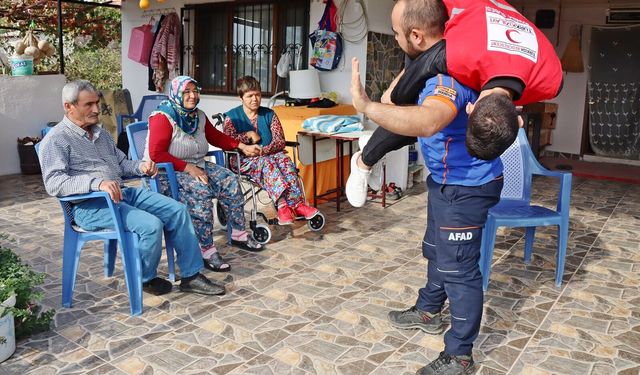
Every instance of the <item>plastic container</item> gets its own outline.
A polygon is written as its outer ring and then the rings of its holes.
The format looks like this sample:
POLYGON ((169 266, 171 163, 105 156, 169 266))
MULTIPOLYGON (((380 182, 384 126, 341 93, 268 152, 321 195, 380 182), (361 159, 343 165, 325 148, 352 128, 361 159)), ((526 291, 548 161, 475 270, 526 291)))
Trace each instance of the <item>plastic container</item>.
POLYGON ((11 57, 10 60, 11 70, 13 76, 25 76, 33 74, 33 57, 28 57, 22 56, 20 57, 11 57))

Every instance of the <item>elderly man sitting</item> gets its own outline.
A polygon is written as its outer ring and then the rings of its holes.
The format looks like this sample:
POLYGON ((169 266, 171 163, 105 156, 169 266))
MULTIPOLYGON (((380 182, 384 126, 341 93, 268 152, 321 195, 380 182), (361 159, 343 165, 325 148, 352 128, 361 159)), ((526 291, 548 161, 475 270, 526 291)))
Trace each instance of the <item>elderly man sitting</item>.
MULTIPOLYGON (((39 156, 45 188, 50 195, 61 197, 98 191, 106 191, 113 201, 119 204, 125 230, 139 235, 138 249, 141 257, 143 289, 157 295, 168 293, 172 288, 172 283, 157 276, 157 267, 161 256, 163 227, 167 229, 168 235, 176 246, 177 262, 180 268, 182 278, 180 291, 212 295, 220 295, 225 293, 224 285, 214 283, 199 272, 203 266, 198 241, 186 206, 172 199, 142 188, 123 187, 122 175, 143 175, 154 176, 158 169, 152 161, 131 161, 117 148, 110 134, 99 126, 99 93, 89 81, 79 80, 68 83, 62 90, 62 100, 65 111, 64 119, 42 140, 39 156)), ((75 222, 86 230, 98 230, 114 227, 105 200, 90 199, 74 204, 72 209, 75 222)))

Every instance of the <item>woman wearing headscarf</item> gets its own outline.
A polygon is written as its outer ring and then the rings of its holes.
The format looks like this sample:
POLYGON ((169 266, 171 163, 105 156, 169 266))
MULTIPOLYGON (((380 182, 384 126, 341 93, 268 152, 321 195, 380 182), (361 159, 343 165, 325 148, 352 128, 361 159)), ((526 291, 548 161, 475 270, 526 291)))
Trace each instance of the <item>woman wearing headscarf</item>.
MULTIPOLYGON (((212 199, 216 198, 226 214, 232 229, 232 244, 250 251, 260 251, 264 248, 245 231, 244 200, 238 179, 230 170, 204 159, 210 144, 225 150, 238 149, 248 156, 254 156, 260 154, 260 148, 255 145, 247 145, 232 138, 217 130, 209 121, 204 112, 197 108, 200 98, 200 88, 195 80, 187 76, 179 76, 171 81, 169 99, 163 101, 149 117, 149 131, 145 153, 145 159, 158 163, 171 162, 175 168, 179 190, 179 200, 187 206, 200 244, 205 267, 216 272, 226 272, 230 270, 230 265, 224 262, 213 241, 213 217, 214 213, 212 199)), ((167 179, 161 179, 164 194, 169 191, 167 179)))
POLYGON ((237 92, 243 104, 226 113, 227 117, 224 124, 224 132, 236 141, 248 144, 258 144, 261 148, 261 155, 248 155, 240 160, 240 171, 259 184, 267 193, 277 207, 278 221, 280 225, 292 224, 296 216, 311 219, 320 212, 316 208, 308 206, 305 202, 303 191, 297 176, 296 166, 286 153, 285 146, 285 138, 281 123, 273 110, 260 106, 261 100, 261 91, 260 84, 253 76, 246 76, 239 79, 237 83, 237 92))

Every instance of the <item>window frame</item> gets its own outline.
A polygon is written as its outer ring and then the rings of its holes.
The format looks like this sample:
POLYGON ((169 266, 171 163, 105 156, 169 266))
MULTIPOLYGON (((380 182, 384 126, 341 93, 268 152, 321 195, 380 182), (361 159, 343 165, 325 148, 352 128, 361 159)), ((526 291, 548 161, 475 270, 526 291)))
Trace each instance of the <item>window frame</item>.
POLYGON ((202 95, 236 96, 234 77, 234 54, 233 50, 234 14, 239 7, 258 5, 272 5, 272 18, 267 21, 271 28, 273 43, 269 45, 269 53, 271 60, 269 77, 270 85, 263 85, 263 94, 272 95, 288 86, 288 78, 280 78, 277 74, 276 69, 278 61, 281 55, 291 44, 285 46, 284 33, 286 25, 282 23, 281 17, 287 6, 293 1, 304 6, 303 10, 302 37, 301 43, 295 43, 295 48, 300 50, 301 65, 305 67, 308 63, 309 42, 308 41, 310 12, 310 0, 270 0, 266 1, 254 0, 229 1, 186 5, 182 9, 183 33, 181 74, 190 74, 197 79, 199 67, 198 47, 207 40, 203 33, 197 31, 199 26, 198 21, 202 21, 204 17, 197 17, 196 12, 204 10, 211 12, 224 12, 224 18, 226 23, 224 43, 224 49, 226 57, 224 61, 225 83, 224 88, 220 89, 216 86, 202 87, 202 95), (184 65, 184 56, 190 53, 191 67, 184 65), (185 28, 191 29, 193 37, 187 40, 184 33, 185 28), (270 87, 272 90, 264 90, 265 87, 270 87), (191 16, 187 17, 189 11, 191 16))

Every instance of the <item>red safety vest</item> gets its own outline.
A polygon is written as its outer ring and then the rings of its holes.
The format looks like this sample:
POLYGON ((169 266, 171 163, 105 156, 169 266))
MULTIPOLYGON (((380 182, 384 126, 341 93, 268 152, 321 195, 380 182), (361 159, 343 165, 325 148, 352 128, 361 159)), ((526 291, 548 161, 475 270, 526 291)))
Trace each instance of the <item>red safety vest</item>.
POLYGON ((447 41, 446 58, 448 72, 460 82, 478 91, 490 80, 497 77, 515 77, 524 82, 525 88, 521 98, 514 103, 519 105, 551 99, 558 94, 563 76, 561 64, 554 48, 544 34, 514 8, 503 0, 444 0, 451 20, 446 23, 444 36, 447 41))

